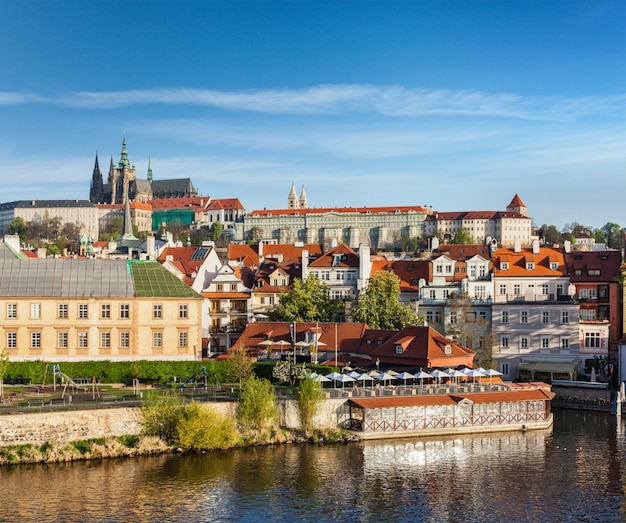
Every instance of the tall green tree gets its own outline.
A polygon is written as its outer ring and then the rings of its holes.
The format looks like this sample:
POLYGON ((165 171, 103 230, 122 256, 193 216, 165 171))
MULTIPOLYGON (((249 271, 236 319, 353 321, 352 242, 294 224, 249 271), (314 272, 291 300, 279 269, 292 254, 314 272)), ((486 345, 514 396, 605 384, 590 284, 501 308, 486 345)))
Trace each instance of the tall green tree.
POLYGON ((27 226, 23 218, 19 216, 15 216, 12 220, 8 226, 8 233, 12 235, 18 235, 23 243, 26 239, 27 226))
POLYGON ((211 238, 215 243, 222 236, 223 230, 223 225, 218 221, 217 221, 212 224, 211 229, 211 238))
POLYGON ((319 322, 337 321, 344 309, 343 300, 331 298, 325 283, 313 275, 309 275, 305 281, 295 278, 291 292, 281 293, 279 304, 268 314, 271 321, 319 322))
POLYGON ((619 224, 611 222, 607 222, 604 226, 600 228, 604 242, 609 248, 616 249, 622 249, 624 246, 624 231, 619 224))
POLYGON ((400 303, 400 278, 391 271, 382 271, 375 274, 370 280, 366 291, 357 298, 351 310, 352 317, 354 321, 368 324, 372 329, 389 329, 398 330, 410 325, 415 325, 419 323, 414 311, 410 306, 400 303))
POLYGON ((450 242, 450 243, 455 244, 473 244, 474 242, 470 232, 467 228, 462 227, 462 228, 458 230, 450 242))

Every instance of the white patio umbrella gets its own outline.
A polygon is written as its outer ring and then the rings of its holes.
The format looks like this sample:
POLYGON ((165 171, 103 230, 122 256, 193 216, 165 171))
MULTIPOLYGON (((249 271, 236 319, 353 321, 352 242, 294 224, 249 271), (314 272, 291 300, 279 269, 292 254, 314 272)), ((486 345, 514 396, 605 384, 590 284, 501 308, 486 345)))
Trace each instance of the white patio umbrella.
POLYGON ((445 372, 441 370, 437 369, 431 372, 431 376, 435 378, 436 379, 438 383, 440 383, 442 378, 449 377, 449 375, 445 372))
POLYGON ((420 379, 420 385, 423 385, 423 379, 430 379, 434 377, 430 374, 424 371, 420 370, 419 372, 415 374, 415 378, 420 379))
POLYGON ((268 347, 273 345, 274 343, 273 341, 268 339, 269 340, 265 340, 257 344, 260 346, 263 346, 268 347))
POLYGON ((335 387, 336 383, 336 379, 341 376, 341 374, 336 372, 332 372, 330 373, 325 375, 324 377, 335 382, 334 385, 335 387))
POLYGON ((463 378, 468 377, 464 373, 458 370, 454 369, 448 369, 447 374, 448 372, 449 377, 458 382, 458 378, 463 378))
POLYGON ((401 373, 396 375, 395 378, 397 379, 401 379, 404 381, 404 385, 406 385, 406 380, 410 379, 414 379, 417 377, 416 376, 408 372, 403 372, 401 373))
POLYGON ((316 374, 313 378, 314 381, 317 382, 330 382, 331 380, 326 377, 322 375, 316 374))
POLYGON ((480 371, 477 369, 470 369, 468 370, 470 371, 465 374, 470 377, 476 382, 476 378, 483 377, 487 376, 486 375, 485 373, 480 371))
POLYGON ((367 374, 370 376, 374 378, 376 378, 382 373, 376 370, 372 370, 367 374))
POLYGON ((391 381, 396 379, 397 378, 388 372, 384 372, 380 374, 375 378, 383 382, 383 386, 387 381, 391 381))
POLYGON ((493 369, 489 369, 484 371, 484 375, 490 377, 490 384, 492 384, 492 380, 494 376, 502 376, 502 373, 493 369))
POLYGON ((339 374, 338 377, 334 378, 334 381, 342 383, 342 388, 344 388, 345 384, 346 383, 353 382, 357 381, 355 379, 345 374, 339 374))
POLYGON ((374 380, 375 381, 373 377, 366 373, 362 373, 355 379, 358 381, 364 382, 365 383, 369 381, 370 382, 373 384, 374 380))
POLYGON ((350 371, 347 375, 357 380, 361 373, 358 372, 353 370, 354 371, 350 371))

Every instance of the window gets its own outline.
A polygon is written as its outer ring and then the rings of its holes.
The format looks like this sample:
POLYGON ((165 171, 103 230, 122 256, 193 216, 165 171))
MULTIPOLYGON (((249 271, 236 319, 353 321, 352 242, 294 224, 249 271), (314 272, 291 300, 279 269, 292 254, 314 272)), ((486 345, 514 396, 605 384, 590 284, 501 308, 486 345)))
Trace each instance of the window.
POLYGON ((17 303, 7 303, 7 318, 17 318, 17 303))
POLYGON ((500 284, 499 287, 499 294, 502 295, 506 295, 506 285, 504 284, 500 284))
POLYGON ((238 284, 235 283, 231 284, 231 291, 235 292, 236 290, 237 292, 237 285, 238 284))
POLYGON ((594 288, 588 290, 589 295, 589 299, 595 299, 597 298, 596 289, 594 288))
POLYGON ((160 304, 154 304, 153 307, 153 318, 156 319, 162 319, 163 317, 162 305, 160 304))
POLYGON ((599 348, 601 339, 600 338, 600 332, 585 332, 585 336, 584 345, 587 348, 599 348))
POLYGON ((127 331, 121 331, 120 334, 120 340, 119 345, 120 343, 120 348, 129 348, 130 344, 130 333, 127 331))
POLYGON ((565 337, 564 337, 560 339, 560 343, 561 349, 569 349, 569 338, 565 337))
POLYGON ((429 294, 430 299, 435 299, 436 297, 436 292, 435 290, 431 290, 430 289, 429 294))
POLYGON ((188 317, 188 305, 186 304, 180 304, 179 307, 179 318, 182 319, 187 319, 188 317))
POLYGON ((156 332, 153 332, 153 347, 156 348, 161 348, 162 346, 162 332, 158 331, 154 331, 156 332))
POLYGON ((509 268, 509 263, 507 262, 501 262, 500 265, 500 269, 503 270, 508 270, 509 268))
POLYGON ((434 320, 436 323, 441 323, 442 318, 441 315, 441 311, 435 311, 435 315, 434 320))
POLYGON ((35 332, 31 332, 31 348, 41 348, 41 333, 38 331, 33 331, 35 332))
POLYGON ((58 318, 60 319, 64 319, 68 318, 68 304, 58 304, 58 318))
POLYGON ((509 321, 509 312, 507 311, 501 311, 501 323, 508 323, 509 321))
POLYGON ((579 297, 582 299, 586 299, 587 297, 587 289, 580 289, 579 293, 579 297))
POLYGON ((569 323, 569 311, 562 311, 561 318, 561 322, 562 324, 566 324, 569 323))
POLYGON ((78 348, 88 348, 88 332, 84 331, 79 331, 78 334, 78 348))
POLYGON ((549 323, 549 311, 542 311, 541 322, 541 323, 545 324, 549 323))
POLYGON ((544 295, 548 295, 549 289, 549 288, 548 284, 541 284, 540 287, 540 294, 546 296, 544 295))
POLYGON ((584 321, 586 320, 589 321, 593 321, 597 319, 596 310, 594 309, 581 309, 580 312, 580 319, 584 321))
POLYGON ((100 317, 103 319, 110 319, 111 315, 111 308, 110 304, 101 304, 101 310, 100 317))
POLYGON ((521 311, 521 323, 528 323, 528 311, 521 311))
POLYGON ((402 345, 399 345, 399 344, 395 346, 395 353, 398 354, 403 354, 403 349, 402 345))
POLYGON ((179 347, 187 347, 188 345, 188 333, 185 331, 180 331, 179 334, 179 347))
POLYGON ((513 287, 513 294, 517 296, 519 296, 521 293, 521 285, 519 284, 514 284, 513 287))
POLYGON ((477 285, 475 288, 475 297, 480 299, 484 299, 486 296, 486 286, 482 285, 477 285))
POLYGON ((588 275, 591 276, 600 276, 601 274, 601 273, 600 269, 589 269, 588 271, 588 275))
POLYGON ((40 319, 41 317, 41 304, 39 303, 31 303, 31 319, 40 319))
POLYGON ((120 304, 120 318, 123 319, 128 319, 129 317, 129 312, 130 308, 129 304, 120 304))
POLYGON ((534 270, 535 266, 534 262, 527 262, 526 265, 526 269, 529 270, 534 270))
POLYGON ((509 348, 510 344, 510 340, 509 336, 502 336, 500 340, 500 347, 504 349, 505 349, 509 348))
POLYGON ((110 332, 106 331, 100 333, 100 347, 103 348, 110 348, 111 344, 110 343, 110 332))
POLYGON ((11 349, 12 348, 17 348, 17 332, 11 331, 7 333, 6 338, 6 342, 7 348, 11 349))
POLYGON ((500 370, 501 368, 500 372, 504 375, 507 376, 509 375, 509 364, 507 363, 501 363, 500 370))
POLYGON ((58 348, 68 348, 68 333, 65 331, 61 331, 63 332, 58 332, 58 338, 57 345, 58 343, 58 348))
POLYGON ((265 304, 265 297, 260 297, 260 304, 263 305, 265 304))
POLYGON ((217 284, 216 285, 216 289, 218 292, 222 292, 223 290, 223 284, 219 283, 217 284))
POLYGON ((87 319, 88 317, 88 304, 79 304, 78 307, 78 318, 81 319, 87 319))
POLYGON ((529 345, 529 338, 525 336, 521 336, 523 337, 520 337, 520 348, 524 349, 528 349, 529 345))
POLYGON ((455 312, 451 312, 450 315, 450 323, 452 324, 456 324, 458 320, 457 319, 457 313, 455 312))
POLYGON ((544 349, 549 349, 550 347, 550 342, 549 337, 542 337, 541 340, 541 348, 544 349))
POLYGON ((479 314, 479 319, 484 322, 487 318, 486 312, 484 311, 480 311, 479 314))
POLYGON ((427 311, 426 314, 426 320, 430 323, 434 322, 433 321, 434 315, 433 311, 427 311))
POLYGON ((551 263, 550 261, 550 270, 558 270, 558 262, 556 262, 552 261, 551 263))

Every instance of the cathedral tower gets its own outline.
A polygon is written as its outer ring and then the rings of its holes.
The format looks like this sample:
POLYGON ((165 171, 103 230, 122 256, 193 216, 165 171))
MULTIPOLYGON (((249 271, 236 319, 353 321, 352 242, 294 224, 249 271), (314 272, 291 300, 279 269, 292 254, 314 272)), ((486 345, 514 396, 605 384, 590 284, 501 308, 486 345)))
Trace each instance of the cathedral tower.
POLYGON ((90 188, 90 201, 95 204, 98 203, 104 203, 104 199, 105 197, 104 192, 103 179, 102 174, 99 167, 98 155, 96 151, 95 165, 94 166, 90 188))

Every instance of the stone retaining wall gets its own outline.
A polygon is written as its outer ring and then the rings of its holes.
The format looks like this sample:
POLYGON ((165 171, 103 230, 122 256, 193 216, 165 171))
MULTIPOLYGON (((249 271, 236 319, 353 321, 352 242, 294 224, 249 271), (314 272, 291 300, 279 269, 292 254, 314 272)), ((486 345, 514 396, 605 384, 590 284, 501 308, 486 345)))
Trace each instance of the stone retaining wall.
MULTIPOLYGON (((25 444, 41 445, 49 441, 71 441, 139 434, 141 430, 141 410, 137 407, 80 410, 0 415, 0 446, 20 445, 25 444)), ((318 430, 335 430, 344 419, 346 412, 340 408, 346 403, 344 399, 324 401, 313 421, 318 430)), ((279 425, 292 429, 301 429, 297 400, 278 399, 279 425)), ((211 406, 224 415, 236 416, 236 402, 210 402, 211 406)))

